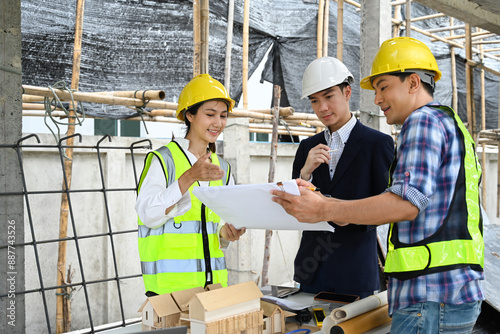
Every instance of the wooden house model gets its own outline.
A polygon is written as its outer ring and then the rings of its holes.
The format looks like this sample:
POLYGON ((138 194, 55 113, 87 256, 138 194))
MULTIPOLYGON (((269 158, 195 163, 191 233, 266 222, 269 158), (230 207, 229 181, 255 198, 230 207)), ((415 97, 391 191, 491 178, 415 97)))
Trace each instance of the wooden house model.
POLYGON ((253 334, 262 333, 263 321, 263 312, 261 308, 260 301, 262 294, 258 287, 252 280, 248 282, 242 283, 227 287, 198 293, 189 301, 189 316, 191 333, 202 334, 253 334))
POLYGON ((261 308, 263 311, 264 320, 263 318, 263 334, 286 333, 285 324, 285 318, 296 314, 282 309, 277 305, 261 300, 261 308))
POLYGON ((147 298, 138 311, 142 313, 142 331, 171 327, 180 326, 180 317, 181 311, 172 297, 171 294, 164 294, 162 295, 153 296, 147 298))

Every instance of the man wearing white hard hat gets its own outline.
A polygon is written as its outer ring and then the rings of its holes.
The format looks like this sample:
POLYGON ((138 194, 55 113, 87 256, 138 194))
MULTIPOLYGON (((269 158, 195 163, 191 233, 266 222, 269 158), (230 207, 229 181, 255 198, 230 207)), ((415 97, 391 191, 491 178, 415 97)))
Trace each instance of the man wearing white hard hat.
MULTIPOLYGON (((315 60, 309 64, 304 73, 302 84, 302 98, 309 98, 313 110, 325 127, 325 131, 302 141, 297 151, 293 165, 292 178, 301 178, 314 184, 324 195, 346 200, 360 199, 382 193, 387 188, 389 167, 393 159, 394 149, 393 139, 387 135, 363 125, 350 112, 349 103, 352 92, 351 84, 355 81, 352 74, 342 62, 332 57, 323 57, 315 60)), ((372 294, 379 289, 379 274, 377 254, 377 235, 375 226, 365 226, 351 225, 344 227, 331 223, 336 232, 304 231, 299 249, 295 259, 295 269, 294 280, 300 283, 301 291, 315 293, 323 291, 357 295, 362 298, 372 294)))

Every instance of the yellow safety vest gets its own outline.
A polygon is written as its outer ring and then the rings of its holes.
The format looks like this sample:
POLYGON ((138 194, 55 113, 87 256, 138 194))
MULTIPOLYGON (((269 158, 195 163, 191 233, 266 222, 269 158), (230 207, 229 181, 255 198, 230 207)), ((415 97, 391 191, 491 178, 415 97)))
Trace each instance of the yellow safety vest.
POLYGON ((478 162, 473 139, 458 116, 451 108, 443 106, 435 106, 452 115, 462 137, 463 147, 462 160, 456 184, 456 188, 447 215, 438 231, 432 235, 416 243, 410 244, 405 244, 399 241, 397 224, 391 224, 388 237, 388 250, 384 272, 389 276, 404 280, 423 275, 455 269, 469 266, 476 271, 482 271, 484 267, 484 247, 482 217, 480 209, 479 186, 481 175, 481 168, 478 162))
MULTIPOLYGON (((195 182, 189 189, 191 200, 191 209, 184 214, 169 220, 159 227, 154 229, 148 228, 138 218, 138 245, 145 290, 161 294, 197 287, 204 287, 208 284, 217 283, 227 286, 227 279, 228 275, 223 252, 219 247, 219 238, 217 232, 218 225, 220 218, 193 195, 191 190, 200 183, 195 182)), ((151 164, 152 159, 155 155, 162 164, 167 183, 167 187, 180 177, 187 170, 192 167, 185 153, 176 141, 172 141, 158 150, 149 153, 146 157, 138 188, 138 193, 151 164)), ((213 163, 221 167, 225 172, 225 179, 217 181, 210 181, 210 186, 222 186, 229 183, 230 165, 213 153, 211 157, 213 163)))

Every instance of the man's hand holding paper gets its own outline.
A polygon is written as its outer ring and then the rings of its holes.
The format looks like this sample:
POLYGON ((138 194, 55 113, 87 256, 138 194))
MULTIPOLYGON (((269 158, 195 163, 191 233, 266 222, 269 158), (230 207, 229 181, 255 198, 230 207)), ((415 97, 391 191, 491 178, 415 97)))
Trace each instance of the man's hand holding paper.
MULTIPOLYGON (((195 187, 193 194, 197 197, 209 208, 226 221, 230 221, 237 229, 243 228, 258 229, 283 230, 321 230, 334 232, 334 228, 326 222, 317 220, 315 225, 301 222, 285 211, 285 209, 273 199, 272 190, 289 195, 294 195, 298 198, 302 198, 302 192, 305 190, 299 190, 299 186, 295 180, 288 181, 273 183, 226 186, 222 187, 195 187)), ((322 196, 318 193, 310 190, 306 190, 310 193, 316 193, 315 196, 322 196)), ((309 219, 304 221, 312 222, 309 219)))
POLYGON ((298 221, 306 223, 316 223, 322 221, 321 216, 322 218, 323 213, 321 209, 319 210, 316 208, 323 208, 327 206, 329 201, 336 200, 331 198, 326 197, 320 193, 309 189, 316 187, 312 184, 302 179, 296 179, 297 185, 299 186, 300 196, 294 195, 278 190, 271 190, 271 194, 276 196, 271 199, 275 202, 281 205, 287 213, 295 217, 298 221))

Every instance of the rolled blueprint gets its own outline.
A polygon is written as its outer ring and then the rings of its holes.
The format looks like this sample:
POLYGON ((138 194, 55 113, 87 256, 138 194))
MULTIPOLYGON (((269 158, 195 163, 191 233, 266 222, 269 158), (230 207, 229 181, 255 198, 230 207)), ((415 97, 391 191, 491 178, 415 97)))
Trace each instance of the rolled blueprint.
POLYGON ((365 332, 378 327, 392 321, 388 314, 388 304, 365 313, 356 317, 333 326, 328 334, 361 334, 365 332))
POLYGON ((387 291, 384 291, 374 295, 372 295, 357 301, 335 309, 332 311, 331 316, 335 321, 340 322, 344 321, 373 310, 378 308, 387 304, 387 291))

